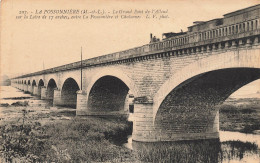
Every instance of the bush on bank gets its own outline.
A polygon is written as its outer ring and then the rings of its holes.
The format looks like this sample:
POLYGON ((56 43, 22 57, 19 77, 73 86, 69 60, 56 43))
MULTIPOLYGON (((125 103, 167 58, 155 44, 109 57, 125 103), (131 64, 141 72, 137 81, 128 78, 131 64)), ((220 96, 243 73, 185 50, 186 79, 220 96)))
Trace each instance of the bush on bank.
POLYGON ((219 112, 220 118, 219 116, 220 126, 220 130, 229 131, 236 131, 244 133, 252 133, 257 130, 260 130, 260 118, 259 120, 260 109, 259 105, 248 104, 244 104, 236 106, 237 105, 231 104, 225 104, 218 106, 219 108, 219 112))
POLYGON ((45 161, 50 162, 93 162, 91 161, 99 162, 110 161, 114 160, 123 161, 126 159, 131 158, 132 152, 128 149, 117 146, 112 143, 111 142, 114 136, 118 138, 118 135, 130 132, 130 125, 126 120, 120 119, 107 119, 88 117, 84 119, 76 117, 69 120, 63 120, 56 123, 50 123, 43 126, 38 122, 27 121, 23 119, 15 123, 2 125, 0 127, 0 144, 2 144, 0 149, 2 158, 5 158, 5 161, 13 161, 19 159, 18 162, 41 162, 45 161))

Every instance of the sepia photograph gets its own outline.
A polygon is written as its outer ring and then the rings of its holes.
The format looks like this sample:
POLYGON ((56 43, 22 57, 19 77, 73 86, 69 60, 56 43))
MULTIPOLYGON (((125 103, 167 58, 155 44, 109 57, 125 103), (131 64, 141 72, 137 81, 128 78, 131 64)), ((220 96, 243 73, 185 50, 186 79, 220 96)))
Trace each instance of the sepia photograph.
POLYGON ((163 163, 260 163, 260 0, 149 0, 14 0, 0 0, 0 163, 48 162, 67 163, 74 162, 163 163))

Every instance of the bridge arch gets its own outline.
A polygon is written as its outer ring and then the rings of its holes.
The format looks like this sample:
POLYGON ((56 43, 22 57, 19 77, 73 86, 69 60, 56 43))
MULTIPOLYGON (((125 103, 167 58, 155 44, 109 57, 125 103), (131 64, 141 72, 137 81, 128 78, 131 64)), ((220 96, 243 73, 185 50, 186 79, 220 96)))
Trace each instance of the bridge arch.
POLYGON ((57 85, 55 80, 52 78, 48 81, 47 87, 47 91, 46 95, 47 99, 52 100, 53 100, 54 96, 54 90, 57 89, 57 85))
POLYGON ((44 86, 44 82, 43 79, 40 79, 38 82, 38 86, 44 86))
POLYGON ((41 88, 44 87, 44 82, 41 78, 38 83, 38 95, 41 96, 41 88))
POLYGON ((37 85, 35 80, 33 80, 32 83, 33 86, 36 86, 37 85))
POLYGON ((198 130, 203 130, 203 132, 217 132, 218 128, 218 119, 217 110, 213 110, 214 106, 222 102, 234 92, 243 86, 251 82, 260 78, 260 60, 259 49, 247 51, 247 50, 232 51, 212 55, 203 59, 198 60, 175 73, 172 77, 165 82, 154 96, 153 117, 154 126, 168 130, 173 130, 178 133, 179 128, 186 131, 179 131, 180 133, 191 132, 201 132, 198 130), (197 127, 199 126, 193 127, 199 123, 195 123, 198 122, 203 126, 197 127), (183 125, 182 128, 178 126, 183 125), (189 121, 190 118, 193 121, 189 121))
POLYGON ((74 108, 76 108, 77 98, 77 91, 80 89, 78 84, 75 79, 71 78, 67 78, 62 85, 61 94, 61 100, 63 105, 68 106, 74 108))
POLYGON ((33 94, 34 93, 34 89, 37 85, 36 86, 36 81, 34 79, 32 82, 31 93, 33 94))
POLYGON ((87 94, 88 108, 92 111, 120 111, 124 110, 127 103, 128 95, 128 94, 132 94, 133 96, 137 96, 135 87, 133 81, 125 74, 122 71, 114 69, 105 69, 107 70, 97 73, 97 75, 93 77, 88 87, 87 88, 87 94))
POLYGON ((65 81, 69 79, 70 78, 72 78, 78 85, 80 88, 81 80, 80 75, 81 77, 80 72, 81 71, 73 71, 75 72, 66 73, 62 74, 62 77, 60 79, 60 87, 58 88, 62 88, 63 84, 64 86, 65 81))

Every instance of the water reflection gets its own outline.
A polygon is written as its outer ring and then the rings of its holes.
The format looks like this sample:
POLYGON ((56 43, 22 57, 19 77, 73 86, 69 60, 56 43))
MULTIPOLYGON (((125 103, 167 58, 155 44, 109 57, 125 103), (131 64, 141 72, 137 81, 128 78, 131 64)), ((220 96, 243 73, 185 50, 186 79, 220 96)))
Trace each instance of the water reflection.
POLYGON ((134 150, 137 158, 141 161, 146 162, 177 162, 184 163, 191 162, 189 163, 198 162, 214 163, 223 162, 248 162, 252 163, 256 162, 260 162, 260 151, 257 140, 259 140, 260 135, 250 135, 234 132, 220 132, 222 136, 218 139, 206 140, 186 141, 172 142, 164 142, 148 143, 132 141, 130 136, 128 142, 125 146, 134 150), (241 135, 248 138, 249 137, 254 139, 248 139, 244 142, 239 140, 234 136, 227 140, 226 136, 231 134, 236 135, 241 135))
POLYGON ((258 147, 255 143, 246 142, 236 141, 226 141, 221 143, 222 154, 221 156, 223 160, 239 160, 244 161, 249 159, 248 156, 252 156, 256 155, 257 157, 258 147), (243 160, 244 158, 245 156, 245 160, 243 160))
POLYGON ((146 143, 133 141, 132 144, 133 146, 133 150, 136 151, 137 158, 141 161, 148 162, 176 162, 180 163, 185 162, 193 162, 214 163, 219 162, 219 153, 221 150, 221 144, 218 138, 213 140, 206 140, 190 141, 168 142, 146 143))

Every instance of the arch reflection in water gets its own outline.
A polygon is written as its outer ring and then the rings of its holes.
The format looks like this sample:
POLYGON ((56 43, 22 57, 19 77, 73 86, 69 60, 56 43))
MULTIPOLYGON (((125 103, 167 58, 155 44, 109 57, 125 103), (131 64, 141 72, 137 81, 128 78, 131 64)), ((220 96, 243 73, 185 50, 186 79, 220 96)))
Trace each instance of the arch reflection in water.
POLYGON ((219 154, 221 150, 221 144, 219 140, 220 139, 215 139, 211 140, 207 140, 189 141, 167 142, 146 143, 133 141, 132 143, 133 147, 133 150, 136 151, 137 156, 140 161, 151 162, 211 162, 211 163, 215 162, 219 162, 219 154))
POLYGON ((218 139, 211 139, 207 140, 186 141, 170 142, 164 142, 148 143, 132 141, 132 147, 135 152, 137 157, 140 161, 147 162, 171 162, 184 163, 189 162, 209 163, 228 162, 232 161, 241 162, 239 161, 245 162, 250 161, 252 157, 255 159, 254 161, 260 160, 259 150, 257 144, 249 142, 235 141, 226 141, 222 142, 218 139))
POLYGON ((251 162, 251 163, 255 162, 259 162, 260 153, 258 153, 258 146, 254 143, 238 141, 223 141, 225 142, 221 142, 221 146, 222 152, 221 158, 225 161, 235 160, 239 160, 242 162, 251 162), (251 161, 252 158, 255 161, 251 161), (256 156, 256 157, 252 157, 252 156, 256 156), (258 159, 257 156, 257 154, 258 155, 258 159))

